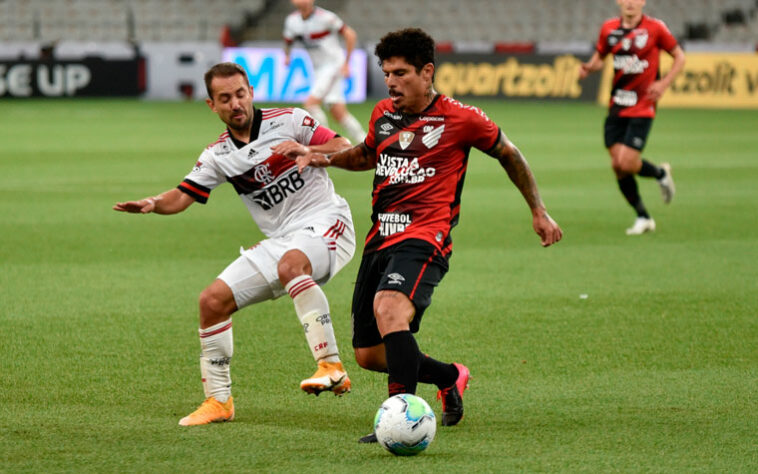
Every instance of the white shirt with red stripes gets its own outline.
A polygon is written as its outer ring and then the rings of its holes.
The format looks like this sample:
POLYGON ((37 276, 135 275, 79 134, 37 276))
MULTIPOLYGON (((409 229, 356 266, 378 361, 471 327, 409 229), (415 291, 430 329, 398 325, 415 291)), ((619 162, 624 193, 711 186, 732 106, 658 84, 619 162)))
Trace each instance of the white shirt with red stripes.
POLYGON ((315 69, 319 69, 326 66, 331 67, 340 66, 345 62, 345 57, 339 41, 339 36, 346 24, 334 13, 319 7, 314 7, 313 12, 304 20, 298 10, 287 16, 284 25, 283 36, 288 45, 296 41, 301 41, 308 52, 315 69))
POLYGON ((227 181, 232 184, 261 231, 269 238, 281 237, 308 226, 310 222, 322 216, 344 216, 343 221, 352 222, 348 203, 335 192, 333 184, 325 169, 308 167, 299 174, 295 161, 279 154, 274 154, 271 148, 285 141, 292 140, 305 145, 317 145, 325 143, 336 136, 335 132, 322 126, 305 111, 297 108, 256 109, 253 130, 258 132, 247 145, 239 148, 226 130, 217 140, 203 151, 193 169, 178 186, 180 190, 192 196, 200 203, 205 203, 214 188, 227 181))

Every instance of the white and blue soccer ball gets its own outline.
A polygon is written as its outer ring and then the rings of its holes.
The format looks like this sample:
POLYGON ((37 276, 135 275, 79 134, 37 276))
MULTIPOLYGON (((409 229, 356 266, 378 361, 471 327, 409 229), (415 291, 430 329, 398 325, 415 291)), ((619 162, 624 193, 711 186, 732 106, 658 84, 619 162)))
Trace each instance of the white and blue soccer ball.
POLYGON ((436 417, 428 403, 420 397, 410 394, 398 394, 385 400, 375 415, 374 424, 374 429, 378 442, 386 449, 395 455, 406 456, 415 455, 425 450, 433 440, 436 432, 436 417))

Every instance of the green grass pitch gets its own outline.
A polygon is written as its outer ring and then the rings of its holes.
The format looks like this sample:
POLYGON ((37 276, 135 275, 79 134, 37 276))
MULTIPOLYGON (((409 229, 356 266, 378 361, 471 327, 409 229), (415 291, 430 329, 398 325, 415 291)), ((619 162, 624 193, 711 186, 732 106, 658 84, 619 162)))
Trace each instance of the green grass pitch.
MULTIPOLYGON (((655 122, 644 156, 672 163, 679 193, 669 207, 662 204, 656 182, 642 179, 641 193, 659 227, 655 234, 628 238, 623 231, 635 218, 618 191, 600 137, 605 111, 599 106, 558 103, 478 102, 521 149, 533 168, 549 211, 565 230, 564 240, 553 248, 541 249, 523 200, 494 160, 477 151, 472 152, 450 271, 436 293, 418 338, 421 349, 440 359, 468 364, 474 378, 465 396, 466 417, 458 427, 441 427, 428 451, 412 459, 395 458, 375 445, 359 445, 356 438, 369 432, 375 411, 386 396, 385 377, 359 369, 351 355, 349 310, 358 257, 326 287, 343 356, 355 387, 347 397, 306 396, 297 386, 315 368, 288 297, 245 309, 235 316, 235 355, 232 367, 237 414, 235 422, 187 429, 176 423, 203 400, 198 364, 197 295, 239 252, 262 237, 229 185, 217 189, 207 206, 195 205, 179 216, 127 215, 110 210, 115 201, 140 198, 174 187, 192 167, 200 151, 222 131, 222 125, 203 103, 156 103, 115 101, 3 101, 0 105, 0 329, 2 336, 0 396, 0 471, 269 472, 393 472, 616 471, 627 472, 757 472, 758 463, 758 111, 662 110, 655 122)), ((351 203, 360 243, 369 225, 371 174, 332 170, 336 188, 351 203)), ((421 386, 418 393, 440 414, 433 387, 421 386)), ((372 103, 352 108, 365 124, 372 103)))

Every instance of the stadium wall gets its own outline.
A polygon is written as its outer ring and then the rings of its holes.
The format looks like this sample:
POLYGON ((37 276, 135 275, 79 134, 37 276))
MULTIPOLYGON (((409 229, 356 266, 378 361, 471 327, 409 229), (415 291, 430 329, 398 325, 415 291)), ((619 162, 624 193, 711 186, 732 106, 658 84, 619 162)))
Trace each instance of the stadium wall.
MULTIPOLYGON (((114 42, 103 43, 62 41, 50 52, 39 42, 0 43, 0 97, 133 96, 156 100, 204 99, 203 73, 212 65, 226 57, 234 59, 216 42, 146 42, 142 43, 114 42)), ((591 52, 577 44, 573 49, 538 43, 536 47, 514 51, 489 45, 451 45, 438 54, 436 85, 441 92, 464 99, 485 98, 512 100, 549 100, 594 101, 606 106, 612 72, 609 65, 603 72, 580 82, 576 75, 579 63, 587 59, 591 52)), ((685 47, 688 60, 684 71, 674 82, 660 104, 664 107, 758 108, 758 54, 746 46, 687 43, 685 47)), ((266 49, 253 65, 247 64, 258 91, 257 97, 267 101, 300 101, 307 90, 309 63, 307 55, 301 54, 300 76, 296 77, 282 65, 280 42, 243 44, 247 48, 266 49), (262 61, 269 61, 271 77, 260 76, 262 61)), ((355 57, 353 69, 359 76, 349 83, 353 102, 386 97, 383 74, 372 54, 373 46, 369 44, 355 57)), ((671 65, 670 57, 662 55, 662 69, 664 73, 671 65)))

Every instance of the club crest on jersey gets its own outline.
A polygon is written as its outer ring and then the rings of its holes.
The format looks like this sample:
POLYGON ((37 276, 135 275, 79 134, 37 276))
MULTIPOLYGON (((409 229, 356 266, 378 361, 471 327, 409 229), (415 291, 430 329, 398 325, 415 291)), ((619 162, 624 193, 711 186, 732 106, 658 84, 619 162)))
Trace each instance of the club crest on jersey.
POLYGON ((253 174, 254 179, 260 183, 267 184, 273 181, 274 177, 272 173, 269 168, 269 164, 263 164, 255 167, 253 174))
POLYGON ((442 125, 436 128, 432 126, 425 126, 423 130, 426 134, 422 137, 422 142, 426 147, 430 149, 434 147, 440 140, 442 134, 446 126, 442 125), (429 130, 426 129, 429 128, 429 130))
POLYGON ((404 150, 410 145, 415 137, 415 133, 408 131, 404 131, 399 134, 399 141, 400 147, 404 150))
POLYGON ((636 48, 641 49, 645 47, 647 43, 649 35, 647 31, 647 30, 644 29, 639 31, 639 33, 635 36, 634 40, 634 44, 636 48))

